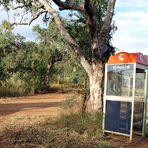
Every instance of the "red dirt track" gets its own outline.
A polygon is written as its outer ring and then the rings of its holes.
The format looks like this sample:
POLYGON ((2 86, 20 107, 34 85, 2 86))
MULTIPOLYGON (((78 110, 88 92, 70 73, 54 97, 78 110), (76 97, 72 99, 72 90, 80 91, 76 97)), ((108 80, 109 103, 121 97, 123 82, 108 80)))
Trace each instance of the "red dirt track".
POLYGON ((25 115, 29 116, 38 115, 48 115, 53 117, 58 115, 61 109, 58 107, 60 106, 62 101, 69 95, 67 94, 56 94, 50 93, 52 94, 46 94, 31 96, 15 98, 0 99, 0 119, 3 119, 17 115, 25 115))

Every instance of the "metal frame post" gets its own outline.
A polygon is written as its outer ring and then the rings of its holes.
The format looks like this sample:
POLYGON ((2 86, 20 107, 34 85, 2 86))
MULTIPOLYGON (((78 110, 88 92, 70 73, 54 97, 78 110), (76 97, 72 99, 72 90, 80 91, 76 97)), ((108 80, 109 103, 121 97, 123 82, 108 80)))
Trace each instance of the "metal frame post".
POLYGON ((133 75, 133 85, 132 98, 132 103, 131 101, 132 105, 131 116, 131 120, 130 133, 130 141, 132 141, 133 133, 133 128, 134 114, 134 103, 135 99, 134 101, 135 93, 135 87, 136 73, 136 64, 134 64, 133 75))
POLYGON ((143 130, 142 133, 144 137, 146 132, 146 127, 147 113, 147 103, 148 91, 147 93, 148 89, 148 70, 144 71, 146 72, 145 83, 144 97, 144 109, 143 122, 143 130))
POLYGON ((104 90, 103 103, 103 133, 105 129, 105 121, 106 107, 106 98, 107 84, 107 69, 108 65, 106 63, 105 66, 105 71, 104 84, 104 90))

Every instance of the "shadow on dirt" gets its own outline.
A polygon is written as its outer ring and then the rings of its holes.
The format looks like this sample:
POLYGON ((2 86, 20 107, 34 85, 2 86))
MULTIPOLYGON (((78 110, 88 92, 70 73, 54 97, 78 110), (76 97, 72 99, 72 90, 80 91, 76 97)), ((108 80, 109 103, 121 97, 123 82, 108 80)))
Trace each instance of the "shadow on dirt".
POLYGON ((0 104, 0 116, 5 116, 9 114, 14 114, 12 113, 18 112, 24 110, 22 111, 26 110, 39 109, 43 108, 41 109, 45 108, 54 107, 56 107, 60 106, 62 101, 60 102, 47 102, 31 103, 18 103, 4 104, 0 104))

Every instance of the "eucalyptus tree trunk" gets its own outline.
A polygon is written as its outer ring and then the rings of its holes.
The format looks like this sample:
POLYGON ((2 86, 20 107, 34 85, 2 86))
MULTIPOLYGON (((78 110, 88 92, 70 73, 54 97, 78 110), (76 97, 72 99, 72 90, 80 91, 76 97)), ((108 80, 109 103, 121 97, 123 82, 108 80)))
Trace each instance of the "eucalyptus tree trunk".
POLYGON ((103 89, 102 91, 103 87, 102 89, 103 75, 103 64, 99 63, 101 64, 97 65, 99 64, 93 65, 93 68, 94 70, 92 74, 87 77, 89 77, 90 89, 90 99, 92 110, 97 111, 102 111, 102 95, 103 89))

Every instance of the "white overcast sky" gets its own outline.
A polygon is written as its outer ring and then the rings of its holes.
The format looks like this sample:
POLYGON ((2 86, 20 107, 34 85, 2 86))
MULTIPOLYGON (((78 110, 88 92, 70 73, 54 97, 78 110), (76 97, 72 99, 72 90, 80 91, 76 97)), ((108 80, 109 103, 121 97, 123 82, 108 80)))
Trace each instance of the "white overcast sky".
MULTIPOLYGON (((117 0, 115 9, 115 13, 114 20, 118 29, 113 36, 112 44, 117 48, 120 50, 118 51, 131 52, 140 52, 148 55, 148 0, 117 0)), ((41 20, 42 19, 37 20, 30 26, 19 26, 14 29, 14 33, 18 33, 26 37, 27 40, 31 40, 34 41, 35 39, 35 35, 31 30, 32 26, 39 23, 40 24, 43 26, 44 25, 41 20)), ((0 22, 2 22, 2 20, 7 19, 7 15, 6 12, 2 11, 0 11, 1 16, 0 18, 0 22)))

